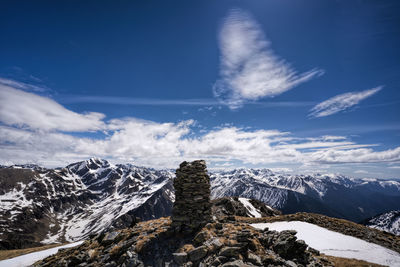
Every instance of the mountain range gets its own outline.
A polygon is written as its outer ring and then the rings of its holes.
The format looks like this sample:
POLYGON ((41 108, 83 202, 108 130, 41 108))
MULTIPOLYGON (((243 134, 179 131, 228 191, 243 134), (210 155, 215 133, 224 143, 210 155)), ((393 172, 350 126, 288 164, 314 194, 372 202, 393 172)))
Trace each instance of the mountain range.
POLYGON ((0 220, 1 246, 5 248, 25 246, 39 242, 43 243, 68 242, 84 238, 90 234, 99 232, 112 226, 119 227, 126 227, 134 223, 138 215, 145 220, 170 213, 174 199, 174 194, 172 184, 173 172, 133 166, 129 164, 121 165, 112 165, 104 160, 93 158, 89 160, 68 165, 64 168, 48 169, 32 165, 12 166, 0 169, 0 220))
POLYGON ((369 227, 384 231, 400 236, 400 210, 394 210, 396 211, 392 211, 377 215, 371 218, 365 220, 361 223, 369 227))
MULTIPOLYGON (((71 164, 63 168, 50 169, 32 165, 1 166, 0 174, 0 247, 7 249, 32 246, 41 243, 68 242, 76 241, 107 229, 128 227, 140 220, 147 220, 170 215, 174 199, 174 190, 171 182, 175 175, 173 170, 159 170, 127 164, 114 165, 105 160, 94 158, 88 160, 71 164)), ((210 172, 212 199, 233 196, 258 200, 285 213, 291 213, 301 211, 319 213, 335 217, 348 219, 357 222, 378 214, 400 209, 400 182, 374 179, 354 179, 339 175, 292 175, 274 172, 268 169, 236 169, 229 171, 210 172)))
POLYGON ((366 219, 380 213, 400 209, 400 181, 395 180, 361 179, 350 178, 339 174, 330 174, 296 175, 280 173, 275 173, 268 169, 234 169, 236 170, 218 172, 211 174, 212 196, 214 198, 225 196, 238 196, 257 199, 275 208, 280 210, 285 214, 303 211, 323 214, 328 216, 347 219, 356 222, 366 219))

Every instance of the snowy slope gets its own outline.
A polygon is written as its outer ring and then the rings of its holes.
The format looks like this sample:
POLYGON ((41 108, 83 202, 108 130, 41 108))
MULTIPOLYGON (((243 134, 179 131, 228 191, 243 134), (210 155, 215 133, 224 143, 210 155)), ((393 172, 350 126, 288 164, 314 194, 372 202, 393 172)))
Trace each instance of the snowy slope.
MULTIPOLYGON (((71 164, 64 168, 48 169, 33 165, 20 165, 0 168, 0 248, 17 248, 45 243, 62 242, 67 241, 72 242, 112 226, 120 228, 130 226, 135 220, 135 216, 146 220, 170 215, 174 198, 174 193, 171 179, 175 176, 172 170, 158 170, 126 164, 113 165, 105 160, 93 158, 88 160, 71 164)), ((340 175, 296 175, 274 172, 268 169, 238 169, 229 171, 210 172, 212 199, 228 196, 238 196, 242 198, 257 199, 270 206, 281 210, 286 214, 300 211, 313 212, 348 219, 357 222, 383 212, 400 209, 400 182, 371 179, 353 179, 340 175)), ((257 210, 249 209, 248 216, 255 216, 257 210)))
POLYGON ((238 198, 241 203, 243 204, 247 211, 248 216, 251 217, 258 218, 262 217, 260 210, 257 209, 251 204, 249 199, 245 198, 238 198))
POLYGON ((398 211, 392 211, 375 216, 363 222, 363 224, 369 227, 384 231, 395 234, 400 236, 400 210, 396 210, 398 211))
POLYGON ((260 229, 268 228, 270 230, 280 231, 287 230, 297 230, 297 238, 304 240, 309 246, 327 255, 348 258, 353 258, 387 266, 400 266, 400 254, 396 252, 383 247, 354 237, 331 231, 313 224, 297 221, 293 221, 289 222, 282 222, 266 223, 252 224, 253 227, 260 229))
POLYGON ((227 196, 237 196, 247 198, 257 199, 274 208, 280 209, 284 213, 292 213, 300 211, 318 213, 334 217, 343 218, 357 222, 375 215, 380 212, 385 212, 389 210, 400 209, 400 181, 389 181, 374 179, 354 179, 341 175, 335 174, 323 175, 319 174, 305 175, 300 174, 296 175, 283 173, 275 173, 267 169, 236 169, 236 170, 211 173, 212 198, 217 198, 227 196))
MULTIPOLYGON (((146 205, 165 205, 163 209, 167 214, 157 214, 157 216, 168 215, 173 200, 171 180, 174 174, 169 171, 162 171, 130 165, 113 165, 104 160, 94 158, 89 160, 73 164, 61 169, 27 168, 23 166, 15 166, 0 169, 0 239, 1 245, 6 248, 21 247, 27 244, 63 242, 73 242, 86 237, 92 233, 97 233, 108 228, 118 221, 120 227, 127 227, 134 221, 136 216, 135 210, 146 205), (156 194, 160 197, 157 201, 148 202, 156 194), (165 192, 165 194, 157 194, 159 192, 165 192)), ((141 219, 148 219, 155 218, 155 214, 141 219)))
POLYGON ((24 267, 32 265, 34 263, 47 257, 57 253, 59 249, 68 248, 74 247, 79 245, 84 242, 82 241, 78 241, 80 242, 77 242, 66 245, 53 248, 32 253, 27 254, 9 259, 0 261, 0 267, 24 267))

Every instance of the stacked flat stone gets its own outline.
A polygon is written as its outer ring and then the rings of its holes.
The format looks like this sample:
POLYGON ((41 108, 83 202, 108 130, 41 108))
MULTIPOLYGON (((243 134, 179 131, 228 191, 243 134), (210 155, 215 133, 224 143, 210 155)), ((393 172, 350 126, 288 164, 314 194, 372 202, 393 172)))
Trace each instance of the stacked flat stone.
POLYGON ((192 232, 197 230, 206 224, 211 221, 210 185, 210 178, 207 172, 205 160, 197 160, 192 162, 182 162, 176 172, 176 177, 174 180, 175 196, 175 200, 172 213, 172 225, 177 231, 186 232, 192 232))

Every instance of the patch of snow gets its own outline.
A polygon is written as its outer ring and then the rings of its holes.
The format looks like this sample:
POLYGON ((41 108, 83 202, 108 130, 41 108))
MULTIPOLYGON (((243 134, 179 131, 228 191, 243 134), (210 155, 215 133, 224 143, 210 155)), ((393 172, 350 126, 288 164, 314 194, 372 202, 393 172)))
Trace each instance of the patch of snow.
POLYGON ((258 218, 262 217, 262 216, 259 210, 256 209, 249 201, 249 199, 245 198, 239 198, 239 201, 244 205, 247 210, 253 217, 258 218))
POLYGON ((78 172, 84 168, 86 167, 86 163, 84 160, 77 169, 76 173, 77 172, 78 172))
POLYGON ((1 261, 0 262, 0 267, 22 267, 29 266, 36 262, 49 256, 57 253, 59 249, 64 248, 69 248, 74 247, 79 245, 84 242, 82 241, 79 242, 73 243, 66 245, 53 248, 36 252, 31 253, 20 256, 5 260, 1 261))
POLYGON ((166 189, 165 192, 170 200, 173 202, 175 202, 175 192, 172 191, 168 189, 166 189))
POLYGON ((27 200, 23 191, 25 190, 26 186, 26 185, 22 183, 17 183, 21 185, 21 190, 19 191, 15 188, 11 191, 7 192, 4 194, 0 195, 0 210, 3 212, 10 210, 16 207, 20 209, 32 205, 33 201, 31 200, 27 200))
POLYGON ((271 230, 281 231, 286 230, 296 230, 297 232, 296 237, 303 240, 311 247, 327 255, 346 258, 353 258, 366 261, 373 263, 390 266, 400 266, 400 254, 394 251, 373 243, 368 242, 354 237, 335 232, 313 224, 299 221, 293 221, 289 222, 284 222, 264 223, 250 224, 257 229, 264 229, 267 227, 271 230))
POLYGON ((266 208, 267 208, 272 211, 274 209, 270 206, 265 204, 266 208))
POLYGON ((49 233, 45 236, 47 237, 40 242, 40 243, 45 244, 50 244, 59 243, 59 240, 61 236, 59 235, 62 233, 54 234, 56 235, 52 235, 49 233))
POLYGON ((388 232, 392 233, 396 235, 400 235, 400 211, 390 211, 392 212, 385 213, 377 216, 369 220, 369 221, 366 225, 369 227, 388 232))
POLYGON ((375 182, 378 180, 375 178, 363 178, 360 180, 367 182, 375 182))

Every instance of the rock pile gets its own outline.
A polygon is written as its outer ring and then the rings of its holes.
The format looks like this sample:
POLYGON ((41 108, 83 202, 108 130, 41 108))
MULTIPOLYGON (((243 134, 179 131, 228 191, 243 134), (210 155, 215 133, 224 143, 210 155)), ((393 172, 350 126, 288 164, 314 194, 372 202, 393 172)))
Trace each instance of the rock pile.
POLYGON ((308 266, 313 267, 332 266, 331 262, 324 262, 317 257, 318 251, 307 249, 305 242, 296 238, 295 231, 287 231, 279 232, 266 230, 260 231, 245 223, 233 222, 226 223, 214 222, 207 224, 191 237, 180 235, 170 230, 171 220, 167 218, 161 218, 156 220, 141 222, 131 228, 99 234, 88 240, 78 247, 62 250, 58 253, 34 264, 35 267, 69 266, 94 267, 100 266, 109 267, 134 267, 154 266, 161 267, 165 266, 176 267, 180 266, 193 267, 218 266, 231 267, 278 266, 308 266))
POLYGON ((176 172, 176 177, 174 181, 175 195, 175 201, 172 213, 172 227, 179 232, 185 232, 189 233, 197 230, 206 224, 211 221, 210 185, 210 179, 206 169, 206 164, 204 160, 198 160, 191 162, 182 162, 176 172))

